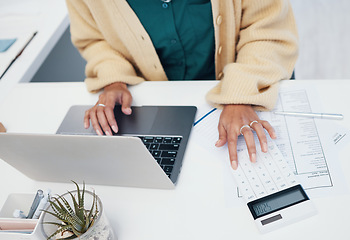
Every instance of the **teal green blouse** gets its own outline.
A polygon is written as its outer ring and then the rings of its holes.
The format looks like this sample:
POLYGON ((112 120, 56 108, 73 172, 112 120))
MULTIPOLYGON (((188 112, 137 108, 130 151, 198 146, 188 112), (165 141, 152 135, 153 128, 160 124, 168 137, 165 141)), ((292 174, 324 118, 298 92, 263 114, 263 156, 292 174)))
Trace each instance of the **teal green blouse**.
POLYGON ((210 0, 173 0, 167 3, 160 0, 127 0, 130 6, 138 17, 151 39, 159 57, 163 67, 169 80, 215 80, 215 69, 214 56, 215 46, 214 31, 211 4, 210 0))

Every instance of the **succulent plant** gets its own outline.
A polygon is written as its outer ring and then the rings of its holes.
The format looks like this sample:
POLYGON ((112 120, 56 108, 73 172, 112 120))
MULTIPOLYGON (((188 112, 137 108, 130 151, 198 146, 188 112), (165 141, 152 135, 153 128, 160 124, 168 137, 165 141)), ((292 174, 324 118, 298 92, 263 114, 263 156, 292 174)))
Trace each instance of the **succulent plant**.
POLYGON ((52 197, 49 201, 52 211, 44 210, 47 214, 53 215, 59 221, 55 222, 44 222, 44 224, 52 224, 57 226, 57 230, 46 239, 52 239, 55 235, 57 239, 72 239, 77 238, 83 234, 93 225, 99 214, 98 206, 97 201, 97 195, 93 191, 93 202, 91 208, 87 210, 84 205, 85 197, 85 185, 83 182, 83 188, 81 191, 77 182, 71 181, 76 185, 77 191, 76 197, 72 192, 68 191, 68 195, 70 195, 72 200, 72 207, 64 196, 52 197), (60 238, 56 236, 61 236, 60 238))

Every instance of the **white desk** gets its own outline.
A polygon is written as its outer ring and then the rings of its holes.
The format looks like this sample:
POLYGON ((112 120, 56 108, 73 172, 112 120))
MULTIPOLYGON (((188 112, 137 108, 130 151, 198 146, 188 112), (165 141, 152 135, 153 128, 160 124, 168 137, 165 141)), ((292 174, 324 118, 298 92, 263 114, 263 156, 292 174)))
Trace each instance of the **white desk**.
MULTIPOLYGON (((190 142, 185 157, 183 168, 175 191, 169 191, 116 187, 93 186, 103 201, 107 215, 119 239, 125 240, 146 239, 197 239, 208 240, 218 239, 222 240, 243 239, 289 240, 302 239, 344 239, 349 236, 348 232, 350 209, 347 205, 350 201, 350 195, 332 196, 314 199, 315 204, 319 211, 319 215, 264 235, 259 233, 246 206, 228 208, 225 202, 221 163, 207 158, 196 143, 190 142)), ((0 105, 0 118, 10 132, 21 132, 54 133, 59 125, 69 107, 75 104, 94 104, 98 96, 87 93, 83 83, 50 83, 28 84, 24 83, 17 85, 4 101, 0 105)), ((181 105, 192 104, 200 106, 204 103, 204 95, 216 82, 193 82, 149 82, 130 88, 134 98, 134 105, 149 104, 160 104, 164 105, 173 104, 181 105)), ((348 92, 350 85, 350 80, 308 80, 304 81, 284 81, 282 86, 313 83, 324 97, 322 103, 326 109, 344 114, 345 118, 339 123, 350 128, 350 109, 346 105, 350 100, 348 92)), ((64 193, 68 189, 72 189, 73 185, 69 184, 38 182, 29 179, 0 160, 0 206, 2 206, 8 194, 14 192, 34 192, 39 188, 45 189, 49 187, 56 193, 64 193)), ((344 171, 350 171, 349 146, 340 153, 341 165, 344 171)), ((347 174, 345 183, 350 184, 350 178, 347 174)))
POLYGON ((3 1, 0 1, 0 31, 4 33, 9 32, 25 32, 29 30, 38 32, 22 53, 11 66, 0 80, 0 101, 2 101, 15 85, 20 82, 29 82, 41 65, 66 29, 69 24, 68 12, 64 0, 33 0, 29 1, 25 0, 12 0, 7 2, 3 1))

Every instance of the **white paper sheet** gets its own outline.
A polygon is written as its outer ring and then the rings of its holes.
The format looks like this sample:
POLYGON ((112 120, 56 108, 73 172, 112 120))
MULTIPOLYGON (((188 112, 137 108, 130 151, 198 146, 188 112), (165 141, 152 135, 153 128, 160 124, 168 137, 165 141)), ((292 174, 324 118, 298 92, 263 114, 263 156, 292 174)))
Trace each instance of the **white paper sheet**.
MULTIPOLYGON (((344 193, 348 191, 345 183, 343 174, 339 166, 339 160, 335 150, 342 144, 338 143, 348 141, 348 130, 341 128, 334 123, 335 120, 326 120, 302 117, 287 117, 273 114, 272 112, 258 112, 259 118, 269 121, 276 131, 277 137, 275 141, 278 147, 310 197, 320 197, 344 193), (333 125, 328 123, 332 121, 333 125)), ((229 162, 227 146, 218 149, 214 145, 218 138, 217 127, 221 110, 213 111, 195 125, 193 132, 194 138, 198 144, 208 151, 223 164, 223 179, 225 187, 225 192, 228 205, 235 205, 242 201, 238 200, 239 194, 231 172, 229 162)), ((322 112, 321 105, 312 103, 317 103, 317 93, 311 89, 290 89, 285 92, 282 88, 275 110, 277 111, 322 112)), ((201 113, 197 116, 203 116, 211 110, 207 105, 199 109, 201 113)), ((243 136, 239 136, 238 148, 246 148, 243 136)))

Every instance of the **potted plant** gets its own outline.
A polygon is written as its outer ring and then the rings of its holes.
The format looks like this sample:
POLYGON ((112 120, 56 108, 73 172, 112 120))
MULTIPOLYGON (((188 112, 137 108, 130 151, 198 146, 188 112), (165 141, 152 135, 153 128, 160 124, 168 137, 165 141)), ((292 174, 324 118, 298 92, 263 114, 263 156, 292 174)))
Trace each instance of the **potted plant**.
POLYGON ((109 225, 108 221, 103 212, 103 209, 101 201, 94 191, 93 192, 85 190, 85 184, 83 183, 82 191, 76 182, 72 181, 76 186, 76 190, 72 191, 69 191, 61 196, 53 197, 49 200, 49 205, 47 209, 43 211, 42 225, 43 233, 47 239, 61 239, 98 240, 110 240, 114 239, 113 231, 109 225))

